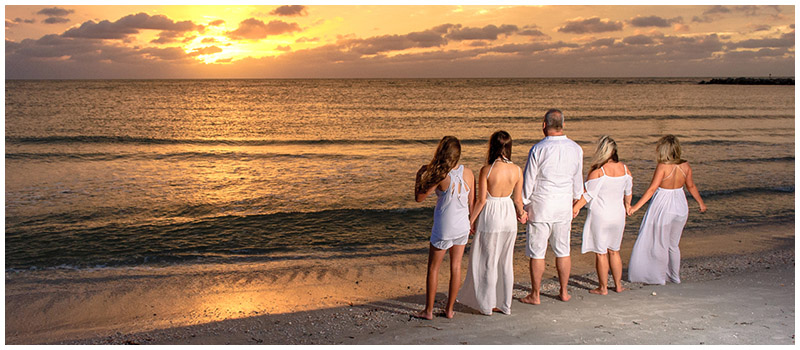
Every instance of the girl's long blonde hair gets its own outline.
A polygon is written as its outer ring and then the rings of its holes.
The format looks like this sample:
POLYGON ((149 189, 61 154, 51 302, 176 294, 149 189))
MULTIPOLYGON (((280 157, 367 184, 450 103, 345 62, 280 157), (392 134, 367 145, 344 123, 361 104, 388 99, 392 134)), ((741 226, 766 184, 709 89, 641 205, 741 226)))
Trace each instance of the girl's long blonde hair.
POLYGON ((601 167, 605 164, 610 160, 617 162, 619 161, 616 142, 608 135, 605 135, 600 137, 598 145, 591 162, 590 170, 589 171, 590 173, 595 170, 601 167))
POLYGON ((415 190, 419 193, 426 191, 443 180, 451 170, 457 165, 460 158, 461 148, 459 140, 453 136, 445 136, 440 141, 438 145, 433 158, 421 175, 420 180, 417 181, 415 190))
POLYGON ((657 143, 657 162, 667 164, 680 164, 687 161, 681 158, 681 146, 676 136, 669 134, 660 138, 657 143))

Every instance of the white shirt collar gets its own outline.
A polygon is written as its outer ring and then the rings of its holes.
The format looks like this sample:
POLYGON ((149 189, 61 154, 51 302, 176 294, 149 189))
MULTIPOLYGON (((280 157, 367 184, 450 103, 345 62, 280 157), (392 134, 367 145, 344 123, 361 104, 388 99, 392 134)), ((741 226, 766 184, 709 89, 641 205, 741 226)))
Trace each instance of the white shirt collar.
POLYGON ((548 136, 545 138, 550 139, 566 139, 567 136, 565 135, 559 135, 557 136, 548 136))

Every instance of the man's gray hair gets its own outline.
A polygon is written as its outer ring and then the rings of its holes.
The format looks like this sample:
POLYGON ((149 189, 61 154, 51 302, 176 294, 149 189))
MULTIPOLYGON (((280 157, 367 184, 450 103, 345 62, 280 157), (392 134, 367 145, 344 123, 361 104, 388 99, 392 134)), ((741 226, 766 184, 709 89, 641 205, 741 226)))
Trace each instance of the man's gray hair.
POLYGON ((544 119, 545 121, 545 127, 549 129, 558 130, 563 129, 564 123, 564 117, 562 111, 558 109, 551 109, 546 112, 544 119))

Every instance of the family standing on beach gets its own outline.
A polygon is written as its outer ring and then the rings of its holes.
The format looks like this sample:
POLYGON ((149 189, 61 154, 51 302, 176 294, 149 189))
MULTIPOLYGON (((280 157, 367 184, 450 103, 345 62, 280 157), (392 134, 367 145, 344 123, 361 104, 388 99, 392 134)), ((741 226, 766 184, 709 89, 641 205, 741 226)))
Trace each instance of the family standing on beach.
POLYGON ((680 253, 678 243, 688 216, 688 205, 683 191, 684 185, 705 213, 706 207, 692 179, 692 168, 681 157, 681 149, 676 136, 667 135, 659 139, 657 145, 657 166, 650 186, 638 202, 631 207, 632 176, 626 165, 618 160, 616 141, 607 136, 601 137, 585 183, 583 179, 583 150, 564 134, 564 114, 555 108, 545 114, 542 127, 545 138, 531 148, 524 170, 511 162, 512 138, 506 131, 497 131, 490 136, 486 162, 475 179, 471 169, 459 164, 461 149, 458 139, 450 135, 441 139, 430 163, 421 167, 416 175, 415 198, 418 203, 434 192, 438 195, 430 243, 426 284, 426 307, 414 316, 432 320, 440 266, 446 253, 450 252, 450 281, 445 316, 452 319, 456 301, 487 315, 497 311, 510 315, 513 287, 513 252, 517 234, 517 222, 526 224, 527 240, 525 253, 530 260, 531 292, 519 301, 539 305, 541 281, 545 268, 545 254, 549 244, 555 256, 560 288, 559 298, 564 302, 570 299, 567 287, 571 267, 570 252, 570 231, 572 219, 587 205, 588 213, 583 232, 582 253, 595 252, 599 287, 589 293, 605 295, 608 289, 608 272, 610 267, 616 292, 622 292, 622 261, 619 253, 626 215, 631 215, 652 199, 644 217, 631 256, 628 269, 629 281, 652 284, 679 283, 680 253), (465 281, 461 288, 461 261, 470 233, 473 239, 465 281))

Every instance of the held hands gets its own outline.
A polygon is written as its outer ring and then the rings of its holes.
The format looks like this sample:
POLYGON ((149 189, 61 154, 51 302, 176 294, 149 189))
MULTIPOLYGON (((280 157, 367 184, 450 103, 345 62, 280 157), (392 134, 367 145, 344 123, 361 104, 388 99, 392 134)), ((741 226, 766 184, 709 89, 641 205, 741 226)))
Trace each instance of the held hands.
POLYGON ((581 208, 579 206, 575 205, 572 210, 572 217, 573 219, 577 217, 579 213, 581 208))
POLYGON ((631 207, 627 207, 629 208, 626 208, 626 212, 628 216, 632 216, 638 209, 635 209, 631 207))
POLYGON ((527 211, 523 211, 521 215, 518 215, 517 220, 518 218, 519 223, 523 224, 527 223, 528 219, 528 215, 527 211))

